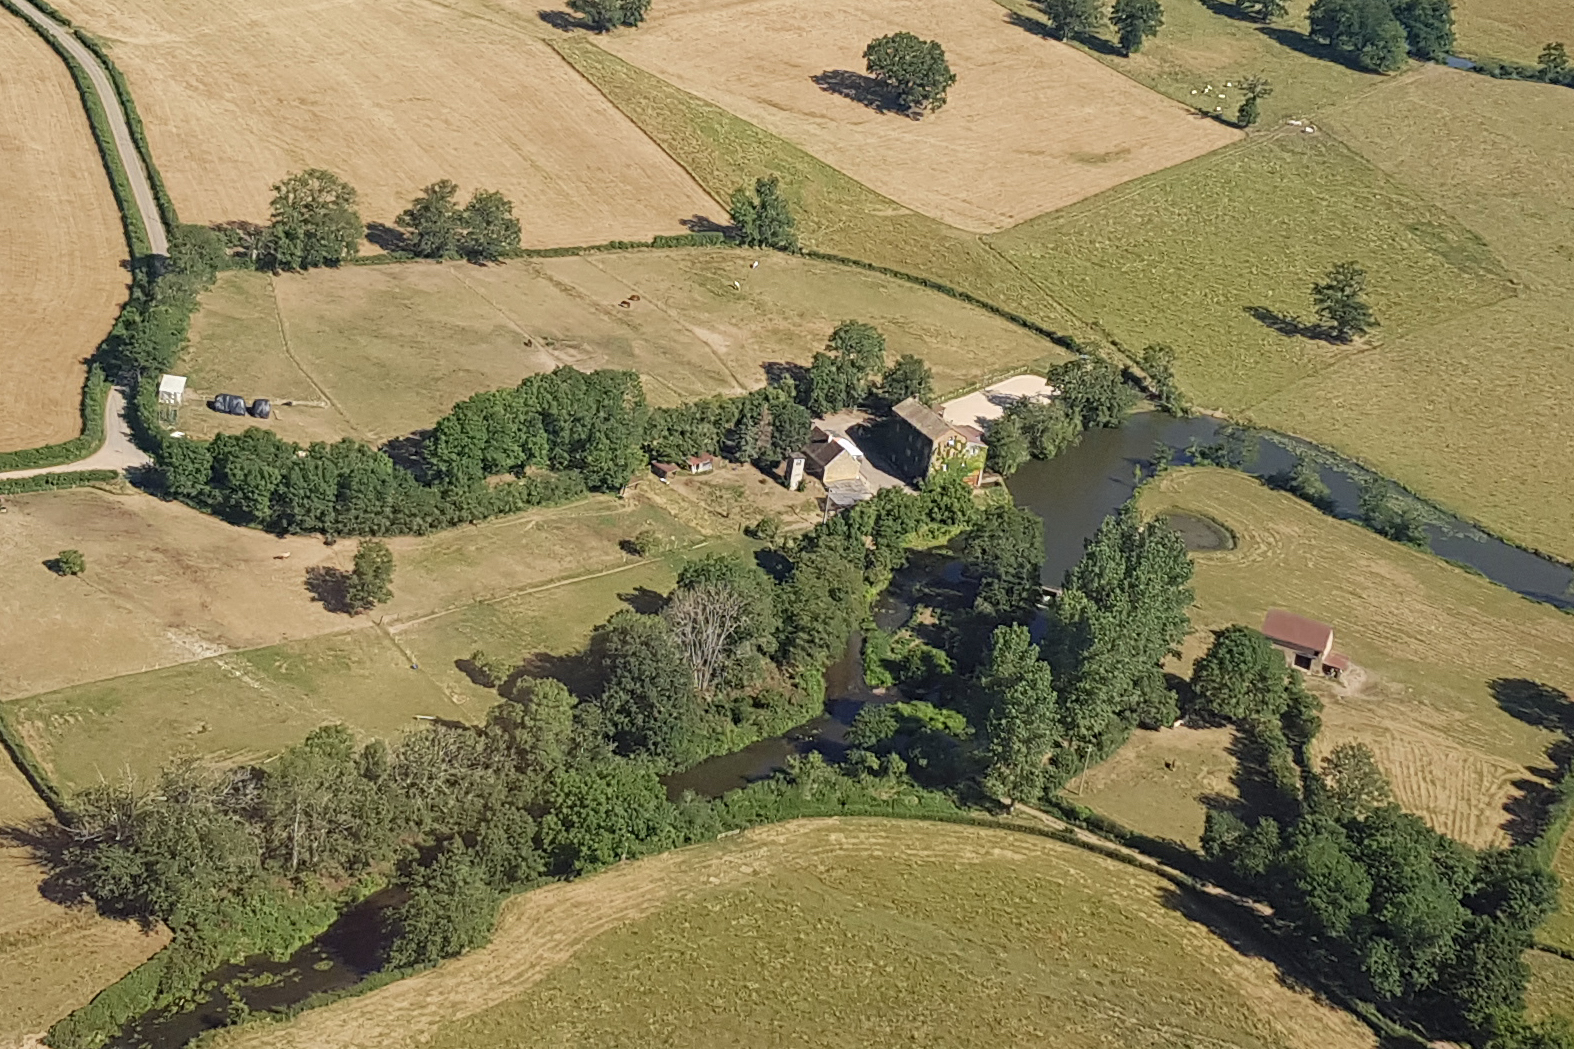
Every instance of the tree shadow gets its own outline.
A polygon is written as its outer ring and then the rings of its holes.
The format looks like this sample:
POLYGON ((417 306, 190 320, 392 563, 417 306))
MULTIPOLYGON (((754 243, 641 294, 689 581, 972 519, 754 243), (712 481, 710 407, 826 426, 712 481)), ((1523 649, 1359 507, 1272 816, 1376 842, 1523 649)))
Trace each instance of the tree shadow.
POLYGON ((396 466, 410 473, 419 481, 425 483, 429 481, 429 466, 424 454, 426 444, 433 432, 430 428, 413 432, 405 436, 389 439, 379 449, 391 459, 396 466))
POLYGON ((800 392, 806 389, 810 371, 803 365, 792 362, 778 361, 768 361, 761 364, 768 385, 779 385, 789 378, 800 392))
POLYGON ((1313 58, 1338 64, 1359 73, 1373 74, 1372 70, 1363 68, 1354 54, 1323 44, 1304 32, 1280 26, 1262 26, 1257 31, 1280 45, 1313 58))
POLYGON ((738 230, 734 225, 720 223, 707 216, 696 214, 688 218, 680 220, 680 224, 691 233, 721 233, 727 236, 735 236, 738 230))
POLYGON ((636 612, 642 614, 657 614, 666 606, 668 600, 666 595, 647 587, 641 586, 629 592, 619 593, 618 598, 636 612))
POLYGON ((1564 690, 1540 682, 1518 678, 1497 678, 1488 684, 1494 699, 1505 713, 1527 724, 1574 737, 1574 702, 1564 690))
MULTIPOLYGON (((1263 960, 1275 966, 1277 982, 1286 989, 1311 996, 1320 1003, 1349 1011, 1354 1003, 1339 987, 1326 979, 1303 937, 1291 934, 1273 918, 1238 900, 1169 884, 1159 891, 1160 902, 1186 919, 1205 928, 1243 957, 1263 960)), ((1377 1044, 1384 1049, 1413 1049, 1425 1043, 1406 1035, 1391 1034, 1381 1036, 1377 1044)))
POLYGON ((588 30, 592 28, 588 21, 569 12, 560 10, 539 10, 537 14, 538 19, 553 28, 565 33, 580 29, 588 30))
POLYGON ((1515 845, 1532 843, 1544 833, 1551 819, 1553 805, 1561 793, 1550 785, 1574 769, 1574 702, 1565 691, 1541 682, 1518 678, 1498 678, 1488 684, 1495 701, 1504 712, 1528 725, 1556 733, 1561 737, 1548 746, 1546 754, 1551 767, 1526 769, 1535 779, 1523 777, 1512 783, 1518 793, 1504 804, 1503 811, 1509 816, 1501 827, 1515 845))
POLYGON ((835 69, 822 72, 809 77, 821 90, 847 98, 878 112, 905 112, 888 87, 876 78, 845 69, 835 69))
POLYGON ((1222 0, 1200 0, 1203 6, 1211 13, 1234 20, 1248 23, 1263 24, 1259 18, 1245 11, 1235 4, 1222 0))
POLYGON ((365 233, 366 239, 383 251, 391 253, 409 253, 413 248, 406 234, 398 228, 377 222, 367 223, 365 233))
POLYGON ((1044 39, 1059 39, 1046 21, 1015 11, 1007 11, 1005 20, 1008 24, 1044 39))
POLYGON ((1075 34, 1074 40, 1096 53, 1109 57, 1129 57, 1119 44, 1091 34, 1075 34))
POLYGON ((0 846, 25 850, 30 861, 45 874, 38 884, 39 895, 53 904, 66 907, 94 907, 101 916, 122 920, 135 920, 144 933, 150 931, 159 923, 142 915, 121 913, 96 905, 82 881, 81 871, 71 863, 70 850, 78 842, 68 829, 52 819, 38 818, 21 823, 0 826, 0 846))
POLYGON ((308 567, 305 574, 305 587, 314 599, 330 612, 349 614, 348 589, 351 573, 342 569, 330 566, 318 565, 308 567))
POLYGON ((1328 342, 1334 341, 1333 333, 1328 327, 1319 323, 1309 323, 1292 314, 1282 313, 1263 306, 1243 306, 1243 311, 1265 326, 1282 335, 1328 342))
POLYGON ((591 698, 599 694, 603 687, 604 681, 597 662, 587 649, 567 654, 540 651, 527 655, 503 687, 504 695, 512 695, 523 678, 553 678, 561 682, 572 694, 581 699, 591 698))

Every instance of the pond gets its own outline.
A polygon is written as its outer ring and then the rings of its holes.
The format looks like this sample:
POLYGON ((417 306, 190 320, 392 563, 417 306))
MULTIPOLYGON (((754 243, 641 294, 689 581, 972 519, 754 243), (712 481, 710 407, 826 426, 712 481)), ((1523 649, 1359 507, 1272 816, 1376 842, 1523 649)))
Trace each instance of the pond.
MULTIPOLYGON (((1060 585, 1067 570, 1081 558, 1084 544, 1105 517, 1129 499, 1150 463, 1157 445, 1162 444, 1174 451, 1176 463, 1187 462, 1186 451, 1194 443, 1204 446, 1217 440, 1221 423, 1205 416, 1179 420, 1156 412, 1138 412, 1119 428, 1090 430, 1077 445, 1050 461, 1031 461, 1011 477, 1007 485, 1016 503, 1034 511, 1044 520, 1046 553, 1043 578, 1048 585, 1060 585)), ((1488 578, 1527 597, 1562 607, 1574 607, 1574 569, 1503 542, 1462 520, 1431 508, 1426 528, 1432 552, 1475 569, 1488 578)), ((1358 520, 1361 471, 1352 464, 1343 468, 1323 462, 1317 469, 1332 494, 1334 517, 1358 520)), ((1296 460, 1290 447, 1311 447, 1284 437, 1273 440, 1254 435, 1257 458, 1247 472, 1262 478, 1288 470, 1296 460)), ((1331 453, 1321 452, 1318 459, 1333 460, 1331 453)))

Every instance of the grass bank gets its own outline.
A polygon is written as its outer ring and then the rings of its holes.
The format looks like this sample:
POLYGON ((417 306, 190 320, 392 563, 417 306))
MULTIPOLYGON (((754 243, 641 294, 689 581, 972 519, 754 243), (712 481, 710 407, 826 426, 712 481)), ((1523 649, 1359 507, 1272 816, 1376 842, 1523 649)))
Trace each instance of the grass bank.
POLYGON ((1222 1042, 1245 1047, 1367 1047, 1372 1034, 1352 1018, 1282 986, 1271 963, 1235 953, 1200 902, 1154 875, 1058 842, 992 830, 910 820, 794 820, 616 867, 593 877, 533 891, 510 901, 489 947, 370 994, 306 1013, 290 1024, 229 1031, 211 1044, 224 1047, 343 1046, 369 1039, 390 1047, 423 1043, 448 1049, 487 1049, 492 1046, 672 1044, 710 1046, 791 1042, 828 1046, 907 1042, 916 1044, 1090 1046, 1116 1038, 1133 1047, 1222 1042), (914 1008, 912 987, 943 985, 947 991, 914 1008))

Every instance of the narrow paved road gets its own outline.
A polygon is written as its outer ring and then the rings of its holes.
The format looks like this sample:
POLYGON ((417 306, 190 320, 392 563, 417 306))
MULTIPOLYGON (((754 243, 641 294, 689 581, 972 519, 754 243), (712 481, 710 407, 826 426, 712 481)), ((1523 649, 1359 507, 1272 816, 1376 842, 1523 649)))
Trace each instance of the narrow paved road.
POLYGON ((87 72, 109 121, 114 145, 129 179, 133 196, 152 255, 168 255, 168 239, 146 169, 132 139, 125 115, 108 74, 96 56, 68 29, 49 17, 27 0, 14 0, 15 4, 28 18, 61 43, 64 48, 87 72))
POLYGON ((135 444, 125 419, 125 404, 122 392, 118 389, 111 389, 107 401, 105 415, 105 442, 98 450, 85 458, 71 463, 47 467, 0 472, 0 480, 16 479, 45 474, 106 469, 121 471, 150 463, 150 459, 135 444))

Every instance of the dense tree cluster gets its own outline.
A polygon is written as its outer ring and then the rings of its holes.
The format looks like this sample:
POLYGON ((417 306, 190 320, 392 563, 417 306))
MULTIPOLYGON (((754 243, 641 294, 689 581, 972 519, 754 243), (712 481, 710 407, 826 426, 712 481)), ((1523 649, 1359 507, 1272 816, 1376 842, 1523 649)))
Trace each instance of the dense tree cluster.
POLYGON ((1106 14, 1101 0, 1040 0, 1040 5, 1046 17, 1052 34, 1058 39, 1065 40, 1088 34, 1103 26, 1106 21, 1106 14))
POLYGON ((1163 12, 1159 0, 1114 0, 1109 19, 1116 28, 1120 45, 1128 56, 1139 50, 1145 40, 1156 35, 1163 24, 1163 12))
POLYGON ((926 111, 933 112, 944 106, 948 89, 956 83, 956 76, 947 63, 943 47, 937 41, 926 41, 909 32, 902 31, 872 40, 866 47, 864 54, 867 71, 891 91, 902 108, 917 116, 926 111))
POLYGON ((1067 573, 1062 593, 1050 610, 1050 634, 1045 646, 1061 688, 1068 735, 1079 743, 1096 750, 1118 744, 1133 727, 1158 728, 1178 717, 1177 699, 1165 682, 1161 665, 1188 633, 1193 565, 1178 534, 1163 520, 1144 521, 1132 502, 1102 522, 1078 564, 1067 573))
POLYGON ((354 188, 332 173, 322 169, 309 169, 286 177, 272 187, 275 195, 270 206, 270 223, 259 242, 257 263, 260 267, 278 270, 300 270, 323 266, 334 266, 358 254, 365 228, 357 208, 358 195, 354 188))
POLYGON ((868 396, 872 380, 884 371, 886 343, 884 336, 871 325, 856 321, 845 321, 834 330, 824 350, 815 353, 809 369, 806 405, 813 415, 820 416, 856 406, 868 396))
POLYGON ((519 252, 521 231, 519 222, 513 215, 513 203, 497 191, 476 190, 468 203, 461 207, 457 202, 458 185, 445 179, 428 186, 395 221, 403 229, 411 249, 418 256, 436 259, 463 257, 473 262, 495 261, 519 252))
POLYGON ((1482 1041, 1503 1034, 1497 1045, 1558 1044, 1515 1039, 1528 1032, 1521 1018, 1529 972, 1523 959, 1537 924, 1557 906, 1557 879, 1525 847, 1472 852, 1394 804, 1388 784, 1364 744, 1338 746, 1313 770, 1303 746, 1299 753, 1300 790, 1290 798, 1292 816, 1260 816, 1250 823, 1223 809, 1210 813, 1204 839, 1205 853, 1222 864, 1241 885, 1270 901, 1324 979, 1413 1023, 1434 1036, 1482 1041))
POLYGON ((745 186, 734 190, 729 203, 729 213, 739 242, 750 247, 765 247, 794 253, 799 250, 795 216, 782 193, 779 179, 775 176, 757 178, 752 193, 745 186))
POLYGON ((1307 15, 1312 37, 1351 54, 1363 68, 1379 72, 1391 72, 1403 65, 1407 52, 1425 60, 1440 60, 1451 53, 1454 45, 1452 0, 1314 0, 1307 15))

